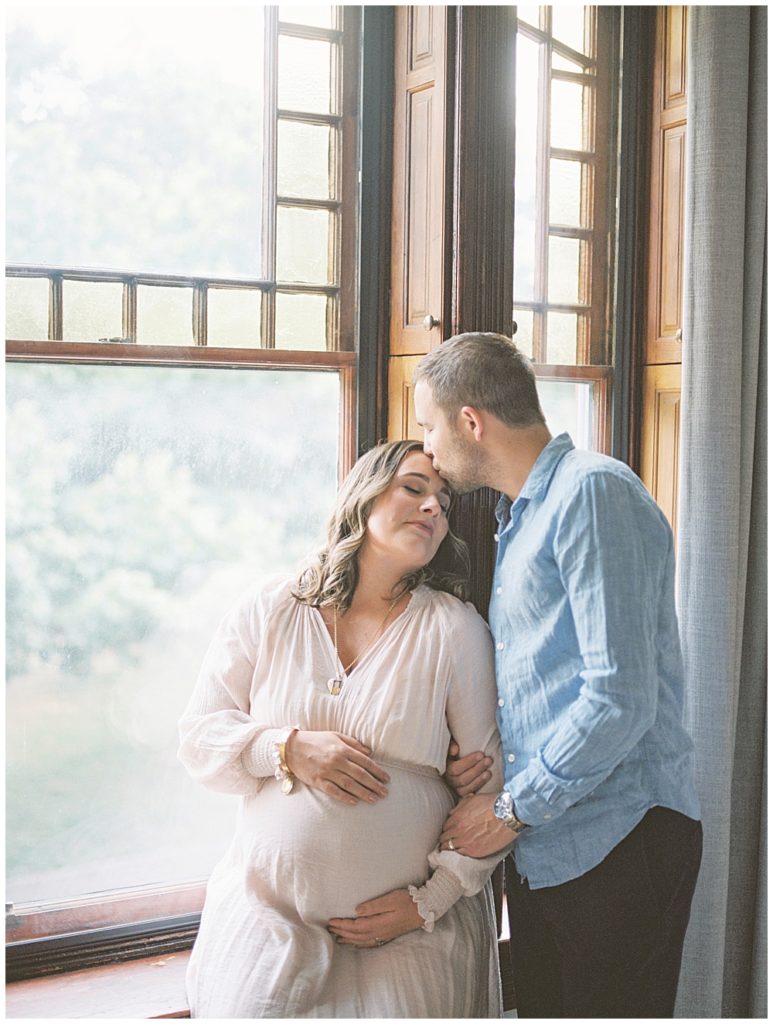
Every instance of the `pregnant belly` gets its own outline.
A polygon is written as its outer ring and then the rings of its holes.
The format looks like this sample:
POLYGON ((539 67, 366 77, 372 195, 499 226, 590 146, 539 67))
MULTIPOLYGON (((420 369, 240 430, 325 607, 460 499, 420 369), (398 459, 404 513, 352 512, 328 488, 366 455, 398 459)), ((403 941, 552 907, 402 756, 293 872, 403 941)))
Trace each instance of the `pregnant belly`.
POLYGON ((362 802, 350 807, 306 786, 298 784, 289 796, 282 795, 278 785, 269 780, 259 793, 243 802, 236 846, 240 852, 248 893, 261 903, 270 903, 286 914, 296 915, 308 923, 323 924, 333 916, 353 916, 357 903, 410 884, 422 884, 428 876, 427 856, 437 843, 441 828, 453 801, 441 778, 389 764, 385 765, 391 777, 388 796, 372 804, 362 802))

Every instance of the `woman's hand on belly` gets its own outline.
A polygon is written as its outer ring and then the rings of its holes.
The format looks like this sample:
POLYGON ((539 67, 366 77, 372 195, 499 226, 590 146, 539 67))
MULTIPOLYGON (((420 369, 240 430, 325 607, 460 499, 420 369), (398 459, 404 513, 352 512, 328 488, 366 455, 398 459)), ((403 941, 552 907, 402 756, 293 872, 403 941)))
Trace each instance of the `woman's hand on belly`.
POLYGON ((310 731, 303 730, 293 733, 286 744, 285 759, 288 768, 297 779, 337 800, 354 806, 360 800, 373 803, 387 795, 386 783, 390 781, 389 775, 370 758, 370 750, 355 739, 333 731, 310 731))
POLYGON ((358 917, 352 919, 342 918, 331 919, 328 923, 328 929, 339 944, 367 948, 380 946, 404 934, 422 928, 423 921, 417 907, 407 889, 398 889, 363 903, 355 908, 358 917))

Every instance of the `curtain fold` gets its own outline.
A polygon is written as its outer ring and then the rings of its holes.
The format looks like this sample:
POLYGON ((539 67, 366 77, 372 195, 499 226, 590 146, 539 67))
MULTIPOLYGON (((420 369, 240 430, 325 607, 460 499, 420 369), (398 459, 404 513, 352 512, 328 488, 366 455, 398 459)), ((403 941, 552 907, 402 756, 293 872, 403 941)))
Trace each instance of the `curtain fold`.
POLYGON ((767 126, 767 9, 763 7, 690 7, 684 334, 680 486, 678 598, 687 683, 686 716, 696 747, 696 766, 704 819, 704 857, 686 942, 676 1015, 688 1017, 766 1017, 765 865, 766 861, 765 778, 766 695, 766 547, 767 319, 766 312, 767 126))

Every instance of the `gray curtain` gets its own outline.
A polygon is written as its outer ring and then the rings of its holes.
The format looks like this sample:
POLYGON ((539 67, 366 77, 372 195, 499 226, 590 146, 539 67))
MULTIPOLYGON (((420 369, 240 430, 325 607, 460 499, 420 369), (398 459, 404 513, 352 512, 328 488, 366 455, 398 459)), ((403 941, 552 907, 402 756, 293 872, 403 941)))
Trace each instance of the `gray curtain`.
POLYGON ((696 761, 704 824, 704 857, 686 943, 676 1015, 686 1017, 766 1017, 765 750, 766 708, 766 339, 767 7, 691 7, 689 15, 689 50, 685 305, 680 487, 678 600, 687 678, 687 719, 696 744, 696 761))

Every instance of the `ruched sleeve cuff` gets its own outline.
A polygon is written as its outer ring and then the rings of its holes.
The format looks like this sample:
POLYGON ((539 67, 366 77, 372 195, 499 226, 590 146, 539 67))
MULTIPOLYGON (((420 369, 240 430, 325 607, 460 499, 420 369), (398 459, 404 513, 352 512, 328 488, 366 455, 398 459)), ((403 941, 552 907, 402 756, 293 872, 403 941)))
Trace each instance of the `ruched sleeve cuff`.
POLYGON ((281 729, 266 728, 256 735, 252 741, 245 747, 241 754, 241 762, 245 771, 257 778, 263 778, 275 775, 274 753, 275 745, 287 730, 281 729))
POLYGON ((464 888, 458 878, 444 867, 439 867, 425 884, 421 887, 409 886, 408 891, 424 921, 422 927, 426 932, 433 932, 435 921, 448 911, 464 893, 464 888))

